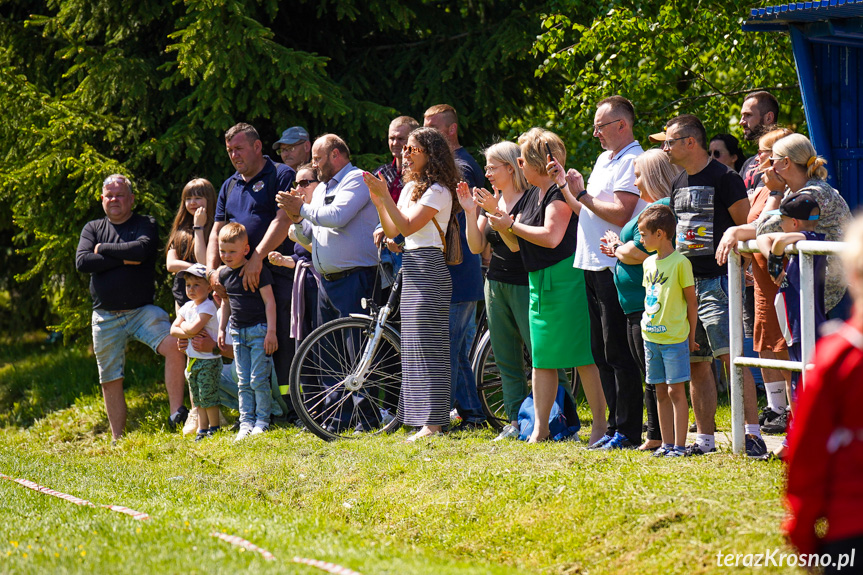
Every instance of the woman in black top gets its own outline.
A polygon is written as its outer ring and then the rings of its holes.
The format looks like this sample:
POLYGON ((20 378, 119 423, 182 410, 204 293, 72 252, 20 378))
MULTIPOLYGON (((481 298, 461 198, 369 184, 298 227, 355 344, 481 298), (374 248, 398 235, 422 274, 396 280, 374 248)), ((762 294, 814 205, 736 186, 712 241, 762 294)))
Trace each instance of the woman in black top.
POLYGON ((526 192, 519 203, 515 217, 502 211, 488 216, 493 228, 503 235, 510 234, 516 236, 530 285, 530 334, 533 368, 533 389, 536 424, 530 442, 544 441, 549 435, 549 416, 557 391, 559 368, 577 367, 596 423, 605 421, 605 404, 598 373, 590 349, 588 316, 582 271, 573 267, 578 219, 566 203, 558 185, 567 185, 561 162, 566 159, 565 145, 556 134, 535 127, 519 137, 521 155, 519 163, 528 182, 534 186, 526 192))
MULTIPOLYGON (((496 440, 519 437, 518 413, 521 404, 530 392, 524 368, 524 344, 530 345, 529 318, 529 288, 528 275, 519 253, 515 235, 494 231, 488 221, 483 210, 476 218, 467 218, 466 232, 469 249, 474 253, 481 253, 490 245, 492 251, 485 284, 485 299, 489 331, 496 364, 500 372, 505 412, 511 424, 506 425, 496 440)), ((518 165, 520 148, 513 142, 501 142, 485 149, 486 165, 486 176, 496 193, 493 195, 485 190, 476 189, 472 192, 463 181, 457 189, 459 202, 467 214, 476 214, 478 202, 493 213, 498 211, 517 214, 518 205, 529 185, 518 165)), ((559 370, 560 383, 567 384, 565 370, 559 370)))

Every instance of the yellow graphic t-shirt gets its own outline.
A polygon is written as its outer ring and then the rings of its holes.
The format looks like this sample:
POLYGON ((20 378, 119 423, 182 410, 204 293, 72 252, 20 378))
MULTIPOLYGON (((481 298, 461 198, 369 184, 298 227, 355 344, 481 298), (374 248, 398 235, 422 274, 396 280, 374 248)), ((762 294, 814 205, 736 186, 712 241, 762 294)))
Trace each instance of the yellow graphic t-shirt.
POLYGON ((694 278, 691 264, 687 257, 674 250, 670 255, 663 259, 658 259, 658 255, 649 256, 643 263, 643 285, 646 289, 645 300, 645 310, 642 317, 641 325, 643 339, 658 344, 676 344, 688 340, 690 326, 687 317, 687 307, 683 292, 684 288, 694 285, 694 278))

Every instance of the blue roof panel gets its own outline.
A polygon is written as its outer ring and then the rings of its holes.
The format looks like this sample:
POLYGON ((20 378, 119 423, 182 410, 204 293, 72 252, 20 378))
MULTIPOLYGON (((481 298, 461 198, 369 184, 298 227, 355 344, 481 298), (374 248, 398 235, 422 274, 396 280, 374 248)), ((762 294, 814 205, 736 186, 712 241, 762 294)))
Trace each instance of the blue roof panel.
POLYGON ((760 24, 783 24, 812 22, 843 18, 863 17, 863 0, 817 0, 805 2, 797 2, 751 9, 749 18, 744 25, 746 29, 757 30, 760 24))

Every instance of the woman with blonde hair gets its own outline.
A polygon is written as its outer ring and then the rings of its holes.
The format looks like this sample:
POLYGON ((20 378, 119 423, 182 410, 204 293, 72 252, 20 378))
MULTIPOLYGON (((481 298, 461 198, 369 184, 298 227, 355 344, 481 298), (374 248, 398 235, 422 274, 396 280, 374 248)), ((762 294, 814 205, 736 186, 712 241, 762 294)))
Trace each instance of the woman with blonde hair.
MULTIPOLYGON (((495 440, 519 437, 518 413, 521 404, 530 391, 524 369, 524 345, 530 346, 529 315, 529 288, 528 273, 524 267, 515 235, 497 232, 490 225, 485 211, 481 211, 477 218, 467 217, 466 234, 471 253, 481 253, 490 245, 491 256, 485 283, 485 301, 492 348, 501 379, 504 407, 509 422, 495 440)), ((520 149, 514 142, 501 142, 491 146, 484 151, 486 162, 485 174, 495 194, 479 189, 470 190, 465 182, 461 182, 457 189, 459 202, 467 214, 475 214, 479 204, 492 213, 503 212, 513 215, 519 211, 519 205, 529 185, 518 163, 520 149)), ((560 369, 557 377, 561 384, 568 384, 565 370, 560 369)))
POLYGON ((524 266, 528 273, 530 289, 529 326, 533 372, 533 391, 535 410, 535 427, 529 441, 533 443, 549 439, 549 416, 556 397, 558 384, 558 369, 576 366, 593 416, 592 438, 605 435, 605 400, 590 348, 589 321, 582 270, 573 267, 577 236, 578 218, 566 202, 559 186, 569 186, 562 167, 566 157, 566 149, 561 139, 554 133, 536 127, 519 136, 521 156, 517 161, 531 187, 526 191, 514 215, 500 210, 487 216, 493 228, 509 242, 516 237, 524 266))
MULTIPOLYGON (((777 128, 766 133, 759 138, 757 156, 762 185, 757 188, 751 197, 751 205, 746 224, 729 228, 724 234, 717 251, 717 260, 726 261, 728 250, 735 249, 737 242, 755 239, 758 226, 770 217, 766 214, 779 207, 785 186, 774 174, 770 159, 776 142, 794 133, 788 128, 777 128)), ((788 360, 788 348, 777 319, 774 303, 778 288, 767 270, 767 260, 761 253, 751 253, 753 285, 752 297, 753 304, 752 327, 753 349, 762 359, 773 359, 788 360)), ((790 371, 762 368, 761 372, 768 401, 759 418, 764 432, 782 432, 787 422, 786 411, 791 378, 790 371)))
POLYGON ((176 310, 188 301, 185 291, 185 282, 182 276, 176 276, 179 271, 184 271, 196 263, 206 264, 206 256, 207 240, 213 225, 216 203, 216 193, 212 184, 204 178, 196 178, 188 182, 182 190, 181 201, 170 232, 166 248, 166 266, 169 272, 175 274, 172 289, 176 310))
MULTIPOLYGON (((609 257, 615 257, 619 260, 614 269, 614 279, 619 301, 627 320, 627 340, 631 354, 641 370, 643 378, 645 374, 645 359, 644 344, 641 333, 641 320, 644 309, 645 290, 642 284, 643 274, 642 262, 650 255, 641 242, 641 236, 638 230, 638 218, 643 210, 636 207, 631 220, 624 225, 619 236, 610 229, 605 233, 600 250, 609 257)), ((646 209, 651 203, 670 204, 671 183, 680 171, 670 163, 667 153, 655 148, 646 151, 636 158, 634 165, 635 184, 646 204, 638 203, 646 209)), ((647 413, 647 439, 638 449, 643 451, 659 449, 662 443, 659 426, 655 385, 645 384, 644 401, 647 413)))

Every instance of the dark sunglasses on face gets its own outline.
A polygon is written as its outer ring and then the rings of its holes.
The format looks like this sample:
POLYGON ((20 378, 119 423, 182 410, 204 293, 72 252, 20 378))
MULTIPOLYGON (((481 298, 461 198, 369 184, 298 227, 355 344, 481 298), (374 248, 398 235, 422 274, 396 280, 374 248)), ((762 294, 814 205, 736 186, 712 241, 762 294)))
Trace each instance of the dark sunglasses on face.
POLYGON ((318 183, 320 181, 316 180, 305 179, 296 181, 296 187, 303 188, 304 188, 314 183, 318 183))
POLYGON ((415 153, 424 153, 427 151, 423 148, 409 145, 405 145, 403 149, 403 154, 407 155, 411 155, 415 153))
POLYGON ((723 153, 719 150, 715 150, 711 151, 708 151, 708 156, 711 156, 718 159, 722 154, 723 153))

